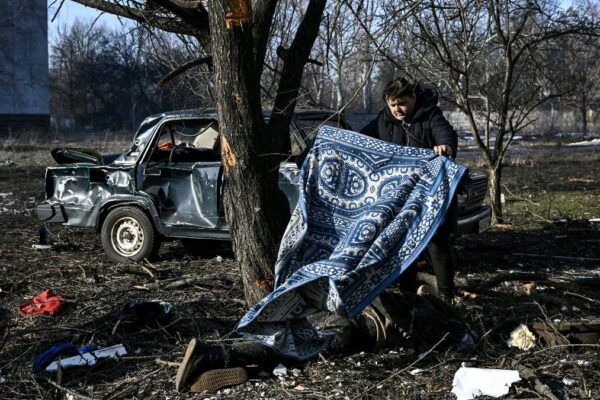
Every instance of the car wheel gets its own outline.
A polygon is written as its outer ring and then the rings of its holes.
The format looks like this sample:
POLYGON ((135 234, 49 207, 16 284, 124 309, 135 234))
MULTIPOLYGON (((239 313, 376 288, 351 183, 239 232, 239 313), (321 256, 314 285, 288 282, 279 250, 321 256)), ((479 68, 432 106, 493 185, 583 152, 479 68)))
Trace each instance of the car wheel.
POLYGON ((133 207, 119 207, 109 212, 102 226, 101 233, 102 244, 105 251, 109 258, 119 263, 136 262, 153 258, 158 252, 160 245, 160 240, 149 217, 140 209, 133 207))

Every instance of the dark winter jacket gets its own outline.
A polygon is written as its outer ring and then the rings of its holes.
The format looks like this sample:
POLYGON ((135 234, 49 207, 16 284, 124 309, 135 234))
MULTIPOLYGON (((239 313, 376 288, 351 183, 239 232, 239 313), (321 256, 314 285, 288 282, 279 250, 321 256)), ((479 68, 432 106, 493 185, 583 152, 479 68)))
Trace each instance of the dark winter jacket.
POLYGON ((415 110, 412 115, 407 116, 402 122, 392 115, 387 106, 376 117, 359 132, 372 137, 406 146, 432 149, 436 145, 449 145, 452 150, 452 156, 456 157, 458 140, 456 132, 445 118, 441 110, 437 105, 438 97, 434 89, 419 83, 417 90, 415 110))

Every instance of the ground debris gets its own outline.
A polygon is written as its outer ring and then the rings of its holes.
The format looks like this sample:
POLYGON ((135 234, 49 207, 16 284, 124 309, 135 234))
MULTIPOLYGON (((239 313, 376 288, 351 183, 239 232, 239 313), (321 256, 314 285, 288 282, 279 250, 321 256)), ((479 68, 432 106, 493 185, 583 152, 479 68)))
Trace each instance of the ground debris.
MULTIPOLYGON (((30 197, 43 200, 45 163, 31 166, 0 166, 0 193, 12 193, 0 199, 1 236, 0 267, 0 399, 100 398, 191 399, 193 395, 175 393, 173 382, 178 363, 189 340, 196 336, 212 343, 236 340, 232 332, 246 310, 238 268, 229 254, 209 252, 192 256, 177 242, 166 243, 157 262, 118 267, 106 259, 95 233, 58 226, 47 226, 52 249, 33 252, 31 246, 39 242, 39 222, 32 213, 30 197), (61 376, 32 375, 32 364, 37 355, 57 342, 104 347, 121 342, 130 355, 93 366, 62 371, 61 376), (71 300, 60 315, 31 318, 18 314, 17 305, 49 287, 71 300), (135 323, 123 317, 124 306, 141 297, 173 304, 174 316, 166 323, 135 323), (3 206, 16 212, 3 212, 3 206)), ((243 385, 222 390, 209 396, 216 399, 293 399, 381 399, 452 399, 452 378, 463 362, 477 368, 501 368, 533 371, 510 389, 510 398, 600 399, 600 349, 597 342, 584 342, 575 336, 591 332, 575 331, 575 326, 600 324, 600 297, 597 286, 600 233, 596 226, 544 223, 531 217, 530 211, 552 221, 558 216, 544 214, 546 209, 571 214, 572 221, 600 216, 600 181, 592 178, 600 175, 600 155, 595 152, 557 164, 547 162, 563 155, 535 159, 534 166, 506 167, 506 184, 514 191, 527 186, 531 193, 518 193, 519 198, 531 198, 540 208, 528 202, 507 201, 506 225, 479 236, 462 237, 457 240, 458 280, 463 296, 455 307, 462 312, 479 335, 472 353, 463 354, 437 349, 421 360, 416 349, 400 348, 341 357, 328 355, 302 366, 288 366, 288 377, 282 380, 268 374, 243 385), (535 347, 525 351, 506 346, 512 330, 524 323, 536 337, 535 347), (583 193, 579 188, 583 182, 569 182, 569 176, 593 180, 583 193), (576 216, 570 204, 573 197, 579 202, 576 216), (554 196, 551 209, 545 198, 554 196), (523 289, 533 282, 536 290, 523 289)), ((435 283, 430 267, 424 265, 424 272, 435 283)))

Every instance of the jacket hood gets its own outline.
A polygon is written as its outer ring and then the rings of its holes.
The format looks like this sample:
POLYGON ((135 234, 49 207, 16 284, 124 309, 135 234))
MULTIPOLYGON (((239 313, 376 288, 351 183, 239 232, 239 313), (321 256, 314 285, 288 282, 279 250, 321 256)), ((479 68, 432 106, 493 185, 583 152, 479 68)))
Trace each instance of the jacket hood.
POLYGON ((427 84, 420 82, 417 87, 417 100, 415 112, 410 119, 412 121, 416 121, 420 119, 424 115, 428 115, 432 108, 436 107, 438 103, 438 93, 436 88, 432 85, 427 84))

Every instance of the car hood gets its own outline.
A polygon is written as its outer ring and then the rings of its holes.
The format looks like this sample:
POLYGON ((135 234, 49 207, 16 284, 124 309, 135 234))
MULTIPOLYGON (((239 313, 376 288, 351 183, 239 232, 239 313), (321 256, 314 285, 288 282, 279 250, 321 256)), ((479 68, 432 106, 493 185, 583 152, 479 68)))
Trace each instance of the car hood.
POLYGON ((54 159, 59 165, 70 164, 78 164, 107 165, 113 162, 120 154, 101 155, 100 153, 93 149, 79 148, 56 148, 51 151, 51 154, 54 159))

